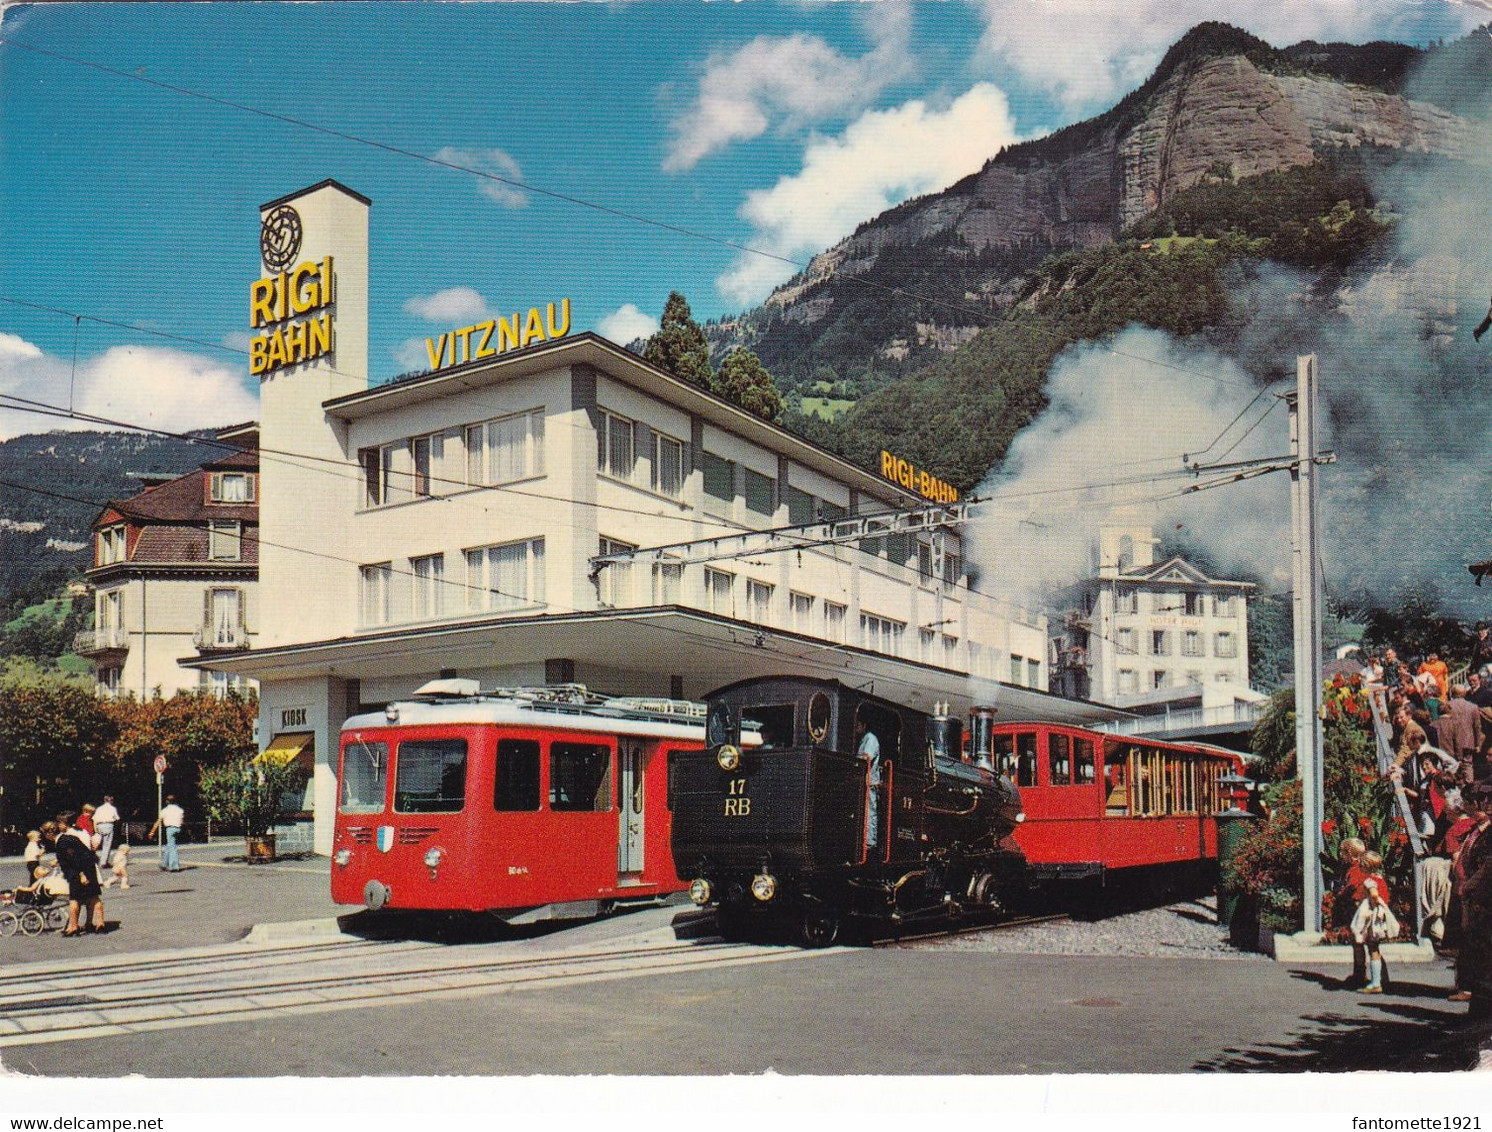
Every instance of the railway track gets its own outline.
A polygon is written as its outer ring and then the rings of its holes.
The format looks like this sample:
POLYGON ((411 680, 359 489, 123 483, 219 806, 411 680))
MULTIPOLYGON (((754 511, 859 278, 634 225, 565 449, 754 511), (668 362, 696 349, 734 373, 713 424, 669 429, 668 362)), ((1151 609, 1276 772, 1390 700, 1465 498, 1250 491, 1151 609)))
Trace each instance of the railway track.
POLYGON ((181 956, 124 957, 83 970, 58 965, 13 969, 0 978, 0 1048, 253 1020, 266 1015, 303 1014, 394 1005, 413 1000, 466 997, 586 982, 683 973, 696 968, 791 960, 818 954, 783 948, 702 941, 678 942, 655 933, 652 938, 628 938, 612 946, 557 948, 525 955, 490 946, 346 941, 291 947, 250 948, 232 945, 181 956))
POLYGON ((982 922, 971 920, 956 922, 940 928, 931 928, 910 933, 900 933, 891 938, 874 941, 877 947, 896 947, 914 943, 921 940, 971 934, 978 932, 1006 930, 1038 924, 1067 920, 1071 918, 1069 913, 1051 913, 1007 918, 987 918, 982 922))

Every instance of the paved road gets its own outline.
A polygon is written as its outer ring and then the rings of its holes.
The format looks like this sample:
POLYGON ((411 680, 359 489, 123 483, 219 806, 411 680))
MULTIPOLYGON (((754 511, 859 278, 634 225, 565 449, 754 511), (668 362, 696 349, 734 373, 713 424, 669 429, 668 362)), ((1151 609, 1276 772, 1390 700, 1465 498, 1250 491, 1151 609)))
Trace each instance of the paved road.
MULTIPOLYGON (((68 1003, 56 962, 6 971, 6 986, 27 986, 32 996, 56 995, 57 1041, 33 1032, 25 1045, 0 1048, 0 1065, 24 1073, 105 1077, 133 1071, 150 1077, 573 1074, 865 1074, 1175 1073, 1202 1070, 1462 1069, 1470 1065, 1477 1036, 1460 1030, 1462 1009, 1444 1001, 1450 975, 1441 965, 1405 970, 1394 995, 1369 1000, 1331 988, 1335 976, 1266 963, 1021 954, 974 954, 927 948, 843 949, 814 953, 769 948, 721 949, 701 941, 693 960, 660 964, 646 958, 597 965, 586 957, 634 945, 673 946, 666 908, 529 938, 340 942, 297 949, 278 944, 204 949, 212 966, 184 966, 174 985, 193 988, 215 1017, 189 1017, 125 1031, 62 1032, 99 1004, 68 1003), (270 978, 274 994, 249 995, 234 980, 270 978), (285 990, 298 980, 316 986, 309 998, 285 990), (351 959, 328 967, 327 953, 345 948, 351 959)), ((156 984, 123 985, 156 960, 146 954, 116 957, 72 984, 84 992, 108 985, 115 963, 123 1001, 159 1007, 156 984)))

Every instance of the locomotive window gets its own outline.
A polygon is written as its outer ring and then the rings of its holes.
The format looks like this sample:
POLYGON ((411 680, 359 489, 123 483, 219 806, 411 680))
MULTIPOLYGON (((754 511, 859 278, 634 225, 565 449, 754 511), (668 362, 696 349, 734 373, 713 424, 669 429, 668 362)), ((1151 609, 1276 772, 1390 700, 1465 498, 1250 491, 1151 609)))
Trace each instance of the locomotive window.
POLYGON ((1007 734, 1001 734, 993 736, 996 771, 1001 775, 1014 781, 1016 774, 1016 762, 1014 740, 1014 736, 1007 734))
POLYGON ((709 706, 707 718, 707 746, 717 747, 734 741, 732 737, 731 713, 729 705, 721 700, 717 700, 709 706))
POLYGON ((387 743, 369 743, 354 739, 344 747, 339 808, 343 813, 378 813, 385 808, 385 802, 388 756, 387 743))
POLYGON ((1038 748, 1036 732, 1021 732, 1016 735, 1017 765, 1016 786, 1021 787, 1035 787, 1037 783, 1038 748))
POLYGON ((1075 782, 1084 785, 1094 784, 1096 773, 1095 749, 1093 740, 1079 737, 1074 739, 1074 756, 1075 782))
POLYGON ((829 696, 822 692, 815 692, 809 703, 808 726, 810 741, 815 744, 822 744, 826 740, 831 720, 831 702, 829 696))
POLYGON ((1073 783, 1071 761, 1071 736, 1059 734, 1049 734, 1048 752, 1049 758, 1049 781, 1051 785, 1069 785, 1073 783))
POLYGON ((743 713, 745 721, 754 722, 760 727, 761 749, 778 749, 792 746, 794 739, 795 705, 789 704, 747 707, 743 713))
POLYGON ((540 807, 540 744, 534 740, 504 739, 498 742, 495 775, 494 808, 498 811, 537 811, 540 807))
POLYGON ((552 744, 550 750, 550 782, 549 801, 552 811, 603 812, 611 810, 610 748, 602 745, 557 742, 552 744))
POLYGON ((463 809, 467 758, 467 745, 464 739, 405 741, 399 744, 395 791, 395 811, 403 813, 457 812, 463 809))

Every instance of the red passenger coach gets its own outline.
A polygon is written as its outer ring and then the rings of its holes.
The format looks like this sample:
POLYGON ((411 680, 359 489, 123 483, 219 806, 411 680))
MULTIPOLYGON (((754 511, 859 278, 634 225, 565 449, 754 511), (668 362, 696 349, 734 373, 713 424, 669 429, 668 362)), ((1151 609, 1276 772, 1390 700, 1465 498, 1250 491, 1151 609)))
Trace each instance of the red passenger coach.
POLYGON ((475 681, 445 680, 423 686, 412 700, 393 703, 383 712, 352 717, 343 725, 331 883, 333 901, 382 908, 490 912, 515 922, 597 915, 620 903, 644 902, 681 889, 670 851, 666 768, 670 752, 703 748, 703 708, 676 700, 601 699, 576 686, 479 692, 475 681))
MULTIPOLYGON (((1218 748, 1137 738, 1045 723, 1000 723, 990 728, 995 767, 1017 785, 1026 817, 1016 836, 1034 875, 1061 878, 1102 876, 1113 871, 1215 862, 1217 857, 1217 815, 1221 800, 1218 778, 1242 770, 1241 757, 1218 748)), ((977 743, 981 733, 976 721, 973 734, 977 743)))

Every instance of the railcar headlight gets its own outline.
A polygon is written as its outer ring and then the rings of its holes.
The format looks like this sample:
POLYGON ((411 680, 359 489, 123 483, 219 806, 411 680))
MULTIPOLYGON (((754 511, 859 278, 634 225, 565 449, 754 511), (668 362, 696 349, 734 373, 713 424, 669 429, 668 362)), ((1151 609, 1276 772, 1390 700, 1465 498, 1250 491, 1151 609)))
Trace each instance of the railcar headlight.
POLYGON ((717 762, 722 769, 729 772, 737 769, 741 761, 741 752, 739 748, 730 744, 724 744, 717 750, 717 762))
POLYGON ((1026 815, 1024 811, 1017 813, 1014 820, 1018 823, 1023 823, 1026 819, 1026 815))
POLYGON ((770 901, 775 895, 777 883, 774 877, 766 873, 762 873, 753 877, 750 888, 753 897, 762 902, 770 901))
POLYGON ((349 864, 351 856, 350 849, 344 847, 337 850, 334 856, 334 860, 337 865, 341 867, 345 867, 349 864))
POLYGON ((713 893, 711 884, 705 878, 696 878, 691 883, 689 890, 689 895, 692 902, 701 907, 709 903, 713 893))
POLYGON ((385 707, 385 717, 387 722, 392 725, 398 723, 400 716, 400 712, 397 705, 391 703, 385 707))
POLYGON ((426 851, 423 857, 423 862, 429 870, 432 881, 437 878, 437 871, 445 856, 445 851, 437 846, 426 851))

